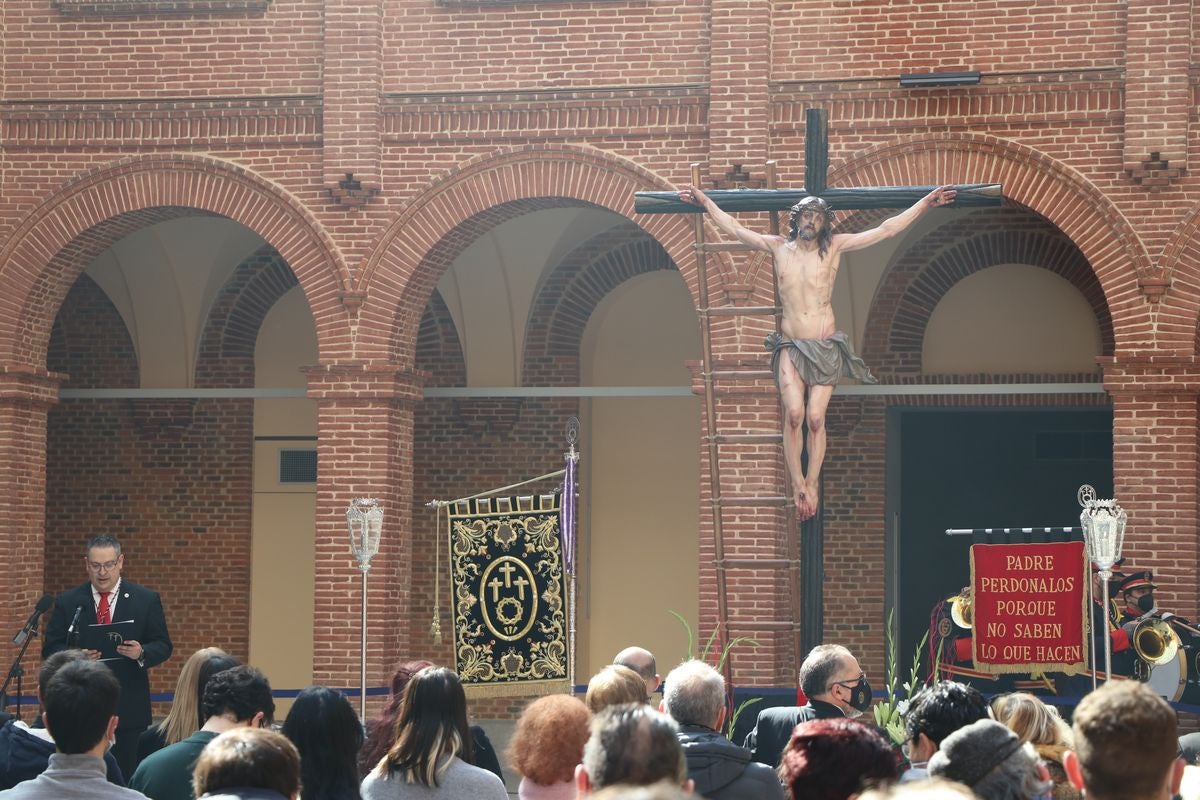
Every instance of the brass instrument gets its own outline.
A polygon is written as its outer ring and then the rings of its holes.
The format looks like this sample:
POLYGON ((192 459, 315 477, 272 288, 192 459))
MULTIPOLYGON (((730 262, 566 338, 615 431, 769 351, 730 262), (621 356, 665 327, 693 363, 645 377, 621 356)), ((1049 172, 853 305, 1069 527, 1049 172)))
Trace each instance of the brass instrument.
POLYGON ((1158 618, 1149 618, 1138 623, 1131 638, 1131 645, 1139 658, 1151 665, 1161 665, 1169 663, 1175 659, 1182 644, 1179 636, 1168 621, 1158 618))
POLYGON ((971 587, 964 587, 959 594, 950 598, 950 614, 955 624, 962 628, 969 630, 973 628, 973 599, 971 587))

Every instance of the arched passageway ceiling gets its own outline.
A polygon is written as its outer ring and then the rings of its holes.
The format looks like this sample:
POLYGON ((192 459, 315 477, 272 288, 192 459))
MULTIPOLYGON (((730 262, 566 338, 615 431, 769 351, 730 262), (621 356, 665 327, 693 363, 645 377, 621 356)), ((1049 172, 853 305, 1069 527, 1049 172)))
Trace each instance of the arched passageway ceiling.
POLYGON ((969 133, 945 133, 907 139, 873 148, 851 159, 831 171, 830 185, 929 185, 943 183, 1002 182, 1006 198, 1038 213, 1060 230, 1077 246, 1097 278, 1112 320, 1114 348, 1118 351, 1152 346, 1191 350, 1195 340, 1197 304, 1183 292, 1168 293, 1159 304, 1149 302, 1140 285, 1155 278, 1156 271, 1141 239, 1110 198, 1075 169, 1027 146, 989 135, 969 133), (1174 324, 1155 324, 1154 317, 1192 321, 1185 330, 1174 324))
POLYGON ((26 217, 0 249, 0 276, 9 291, 0 303, 0 361, 43 365, 52 321, 68 290, 80 273, 108 246, 149 225, 194 214, 222 216, 241 224, 277 248, 297 277, 315 317, 323 357, 343 340, 348 317, 342 298, 349 275, 335 246, 308 210, 285 190, 237 165, 204 156, 177 155, 128 158, 71 181, 26 217))

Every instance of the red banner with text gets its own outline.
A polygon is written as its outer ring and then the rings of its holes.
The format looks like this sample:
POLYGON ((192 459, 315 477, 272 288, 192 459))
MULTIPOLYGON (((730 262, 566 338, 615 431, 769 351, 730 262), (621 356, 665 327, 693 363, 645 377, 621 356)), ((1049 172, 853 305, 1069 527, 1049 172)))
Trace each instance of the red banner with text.
POLYGON ((1084 544, 1080 542, 1063 543, 975 545, 971 547, 971 569, 973 632, 972 650, 975 669, 991 673, 1051 671, 1076 672, 1086 667, 1086 583, 1088 575, 1084 544))

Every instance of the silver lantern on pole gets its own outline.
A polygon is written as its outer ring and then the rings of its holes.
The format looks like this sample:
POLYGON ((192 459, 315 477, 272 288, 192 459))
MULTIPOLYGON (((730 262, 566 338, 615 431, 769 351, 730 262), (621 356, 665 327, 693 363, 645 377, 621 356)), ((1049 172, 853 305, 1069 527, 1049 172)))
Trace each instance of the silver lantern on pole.
POLYGON ((1121 556, 1127 520, 1127 514, 1114 499, 1098 500, 1094 488, 1085 484, 1078 490, 1078 499, 1083 509, 1080 518, 1088 557, 1098 571, 1102 589, 1101 617, 1104 628, 1102 636, 1105 647, 1105 681, 1111 679, 1111 641, 1107 628, 1109 608, 1109 582, 1113 576, 1112 569, 1121 556))
POLYGON ((367 609, 368 575, 372 559, 379 553, 383 516, 383 512, 376 499, 366 498, 354 499, 345 513, 350 540, 351 551, 357 561, 357 565, 362 574, 361 638, 360 661, 361 666, 360 695, 360 717, 366 719, 365 707, 367 690, 366 668, 367 660, 367 609))

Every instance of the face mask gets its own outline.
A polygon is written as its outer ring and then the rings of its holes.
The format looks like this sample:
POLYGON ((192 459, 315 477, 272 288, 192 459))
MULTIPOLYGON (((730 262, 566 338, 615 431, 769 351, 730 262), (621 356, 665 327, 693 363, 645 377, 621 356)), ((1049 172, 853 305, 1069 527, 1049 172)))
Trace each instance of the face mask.
POLYGON ((872 700, 872 690, 869 683, 864 676, 854 687, 847 687, 851 693, 849 702, 850 706, 860 713, 866 711, 870 708, 872 700))
POLYGON ((1155 602, 1152 594, 1147 594, 1138 598, 1137 603, 1137 607, 1144 613, 1148 613, 1155 608, 1155 602))

